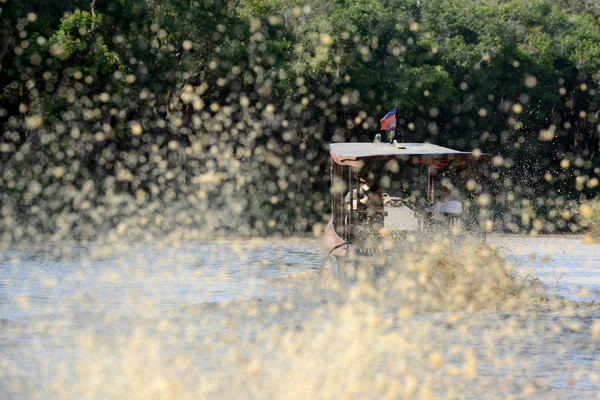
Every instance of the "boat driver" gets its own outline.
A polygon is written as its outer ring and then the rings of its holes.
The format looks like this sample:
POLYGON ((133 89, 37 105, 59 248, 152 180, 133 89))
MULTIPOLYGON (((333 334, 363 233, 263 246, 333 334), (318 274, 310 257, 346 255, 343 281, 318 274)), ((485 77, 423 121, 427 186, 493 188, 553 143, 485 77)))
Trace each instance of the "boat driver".
MULTIPOLYGON (((356 178, 360 181, 360 186, 359 190, 355 189, 352 192, 352 209, 359 211, 359 222, 365 222, 368 218, 368 212, 381 212, 384 208, 383 199, 380 192, 380 188, 376 180, 372 174, 365 174, 365 176, 359 176, 356 178)), ((350 209, 350 200, 351 194, 349 191, 345 198, 345 203, 347 204, 347 208, 350 209)))

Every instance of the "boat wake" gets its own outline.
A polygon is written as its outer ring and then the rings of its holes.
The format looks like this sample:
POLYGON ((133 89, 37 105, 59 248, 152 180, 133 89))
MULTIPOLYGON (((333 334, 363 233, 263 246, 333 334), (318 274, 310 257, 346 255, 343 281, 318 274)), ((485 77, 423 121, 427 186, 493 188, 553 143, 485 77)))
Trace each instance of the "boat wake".
POLYGON ((270 284, 278 286, 297 286, 309 284, 317 284, 317 288, 332 288, 336 284, 329 269, 324 269, 320 275, 318 270, 308 271, 300 273, 291 273, 269 280, 270 284))

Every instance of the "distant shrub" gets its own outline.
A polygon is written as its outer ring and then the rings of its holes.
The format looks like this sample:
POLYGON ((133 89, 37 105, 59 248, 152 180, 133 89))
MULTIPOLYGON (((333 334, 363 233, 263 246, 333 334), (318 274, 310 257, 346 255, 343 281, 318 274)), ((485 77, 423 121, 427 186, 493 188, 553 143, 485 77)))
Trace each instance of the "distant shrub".
POLYGON ((592 212, 590 217, 589 226, 590 233, 597 239, 600 239, 600 196, 596 200, 591 203, 592 212))

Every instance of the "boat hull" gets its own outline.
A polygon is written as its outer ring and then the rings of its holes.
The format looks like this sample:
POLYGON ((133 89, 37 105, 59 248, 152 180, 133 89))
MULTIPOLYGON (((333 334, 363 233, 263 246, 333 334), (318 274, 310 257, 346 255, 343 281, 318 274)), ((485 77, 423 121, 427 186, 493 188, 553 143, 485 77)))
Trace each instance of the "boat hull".
POLYGON ((374 282, 382 275, 385 268, 381 263, 376 261, 373 257, 352 257, 352 258, 334 255, 330 255, 328 261, 330 270, 333 278, 344 288, 349 288, 360 281, 367 281, 374 282))

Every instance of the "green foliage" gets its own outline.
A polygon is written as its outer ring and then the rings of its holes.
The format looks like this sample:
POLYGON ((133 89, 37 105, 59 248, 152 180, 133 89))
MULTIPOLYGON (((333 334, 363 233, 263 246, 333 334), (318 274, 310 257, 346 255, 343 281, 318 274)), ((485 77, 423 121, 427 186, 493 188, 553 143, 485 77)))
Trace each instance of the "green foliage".
MULTIPOLYGON (((378 120, 394 105, 398 105, 401 141, 430 141, 462 150, 477 148, 499 157, 490 183, 497 200, 496 219, 506 229, 578 230, 555 210, 598 193, 598 186, 585 184, 600 174, 598 124, 600 72, 600 14, 594 5, 557 3, 549 0, 490 2, 475 0, 399 0, 277 1, 247 0, 165 1, 111 0, 91 3, 73 0, 65 2, 12 2, 3 5, 0 27, 6 52, 0 47, 0 121, 4 162, 14 156, 29 138, 31 114, 42 115, 46 133, 42 155, 52 161, 57 151, 82 166, 73 180, 113 174, 134 157, 149 160, 155 150, 173 142, 196 147, 199 154, 210 149, 226 150, 220 139, 225 137, 237 163, 254 160, 261 177, 248 182, 266 182, 262 199, 248 200, 246 207, 262 208, 280 198, 271 209, 278 226, 298 220, 298 230, 318 220, 328 211, 323 199, 328 187, 326 144, 331 141, 370 140, 379 127, 378 120), (285 176, 290 187, 303 188, 292 199, 281 193, 280 182, 285 176), (533 217, 523 218, 523 208, 533 217)), ((230 170, 228 164, 201 162, 198 155, 182 166, 171 160, 167 166, 200 174, 219 168, 230 170)), ((123 191, 149 190, 149 183, 142 178, 121 185, 123 191)), ((140 162, 128 167, 142 177, 151 173, 151 167, 140 162)))

